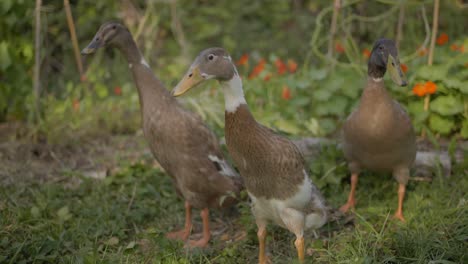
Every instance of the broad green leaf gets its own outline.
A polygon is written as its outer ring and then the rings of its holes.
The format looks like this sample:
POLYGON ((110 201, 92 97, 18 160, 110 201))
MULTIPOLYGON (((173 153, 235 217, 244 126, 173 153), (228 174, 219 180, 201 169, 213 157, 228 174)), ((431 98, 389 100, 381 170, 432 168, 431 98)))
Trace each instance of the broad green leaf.
POLYGON ((462 125, 461 131, 460 132, 462 137, 466 139, 467 137, 468 139, 468 119, 464 119, 462 125))
POLYGON ((454 127, 455 124, 453 120, 447 119, 435 114, 432 114, 429 119, 429 125, 431 129, 433 131, 444 135, 449 134, 454 127))
POLYGON ((329 134, 335 131, 337 127, 336 125, 336 121, 332 119, 328 118, 323 118, 319 120, 319 124, 321 128, 324 132, 325 134, 329 134))
POLYGON ((103 99, 108 96, 108 91, 107 86, 101 83, 97 83, 95 87, 95 91, 97 95, 100 99, 103 99))
POLYGON ((8 51, 8 43, 4 41, 0 42, 0 68, 1 70, 5 70, 7 68, 11 65, 11 60, 10 55, 8 51))
POLYGON ((433 80, 431 81, 439 80, 443 80, 447 77, 448 67, 444 64, 440 65, 434 65, 430 66, 426 65, 420 66, 418 70, 415 75, 425 80, 433 80))
POLYGON ((283 119, 278 119, 275 123, 274 121, 274 126, 278 128, 280 130, 290 134, 298 134, 300 131, 299 127, 294 123, 283 119))
POLYGON ((424 104, 423 100, 418 100, 416 101, 410 102, 407 107, 408 111, 410 114, 412 118, 412 121, 417 124, 424 122, 427 118, 430 112, 424 111, 424 104))
POLYGON ((312 69, 309 74, 310 79, 315 80, 322 80, 326 78, 327 74, 327 70, 324 68, 322 69, 312 69))
POLYGON ((463 110, 463 101, 458 98, 452 95, 449 95, 445 96, 440 96, 431 102, 430 107, 431 110, 438 113, 439 114, 446 116, 457 114, 462 112, 463 110))
POLYGON ((72 216, 69 211, 69 210, 68 206, 64 206, 57 211, 57 215, 60 221, 64 222, 70 219, 72 216))

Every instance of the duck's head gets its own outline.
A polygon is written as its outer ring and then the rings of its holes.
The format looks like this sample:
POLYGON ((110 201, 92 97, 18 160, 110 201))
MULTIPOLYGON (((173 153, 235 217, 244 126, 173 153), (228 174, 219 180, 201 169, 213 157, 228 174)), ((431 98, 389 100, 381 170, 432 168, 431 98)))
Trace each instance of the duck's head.
POLYGON ((105 22, 100 28, 86 48, 81 51, 81 54, 85 55, 94 53, 98 49, 102 47, 109 46, 114 46, 122 42, 127 35, 130 34, 127 28, 121 24, 116 22, 105 22))
POLYGON ((195 87, 205 81, 211 79, 215 79, 221 81, 227 81, 232 79, 235 74, 237 74, 236 69, 229 54, 222 48, 215 47, 203 50, 196 58, 183 78, 172 91, 173 96, 180 96, 192 88, 195 87))
POLYGON ((396 46, 394 41, 387 39, 380 39, 375 42, 369 59, 368 66, 368 75, 375 79, 379 79, 383 77, 386 71, 388 71, 392 79, 397 85, 402 86, 406 86, 407 82, 405 77, 401 69, 400 64, 398 53, 396 46))

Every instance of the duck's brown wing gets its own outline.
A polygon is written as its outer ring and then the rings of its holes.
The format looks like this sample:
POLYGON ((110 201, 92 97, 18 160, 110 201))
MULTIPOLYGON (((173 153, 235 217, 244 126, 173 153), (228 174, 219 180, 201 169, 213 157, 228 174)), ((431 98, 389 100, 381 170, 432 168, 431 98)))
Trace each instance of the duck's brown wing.
POLYGON ((184 116, 187 134, 185 138, 184 167, 183 172, 179 172, 180 176, 184 178, 182 183, 186 193, 203 203, 207 203, 215 207, 221 195, 238 194, 242 186, 242 182, 240 177, 236 171, 231 167, 222 154, 217 138, 198 116, 190 112, 185 111, 184 116))

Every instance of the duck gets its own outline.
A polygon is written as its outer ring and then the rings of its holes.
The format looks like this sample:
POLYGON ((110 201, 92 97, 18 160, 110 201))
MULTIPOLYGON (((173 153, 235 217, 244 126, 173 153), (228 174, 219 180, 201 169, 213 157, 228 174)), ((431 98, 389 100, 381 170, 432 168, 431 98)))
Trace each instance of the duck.
POLYGON ((304 231, 308 229, 318 229, 327 222, 327 208, 324 198, 318 189, 312 182, 308 174, 306 164, 302 154, 294 143, 257 122, 251 112, 244 96, 242 81, 229 53, 223 48, 213 47, 204 50, 197 56, 182 79, 172 91, 174 96, 179 96, 206 81, 212 79, 219 81, 225 100, 225 137, 227 149, 244 182, 248 194, 251 200, 251 207, 257 227, 257 234, 259 242, 259 263, 267 263, 266 246, 267 224, 272 223, 293 232, 296 238, 294 244, 296 248, 299 261, 304 263, 304 231))
POLYGON ((185 109, 170 93, 155 75, 149 65, 143 57, 128 29, 123 25, 117 22, 106 22, 99 29, 87 47, 80 52, 85 55, 91 54, 103 47, 116 48, 126 59, 138 91, 143 132, 145 138, 154 157, 165 171, 172 179, 177 193, 185 202, 185 224, 182 230, 166 233, 167 238, 186 241, 188 247, 206 247, 211 237, 209 223, 209 208, 224 208, 232 206, 238 201, 237 197, 243 188, 242 180, 238 174, 225 159, 216 136, 207 126, 198 115, 185 109), (203 226, 202 237, 198 240, 188 240, 192 227, 192 208, 200 209, 203 226))
POLYGON ((355 195, 358 177, 362 170, 391 173, 398 183, 398 205, 394 215, 395 218, 404 222, 403 205, 406 188, 410 175, 410 169, 416 157, 416 138, 410 117, 403 107, 394 99, 385 87, 383 79, 384 75, 388 71, 394 83, 400 86, 407 86, 407 81, 400 67, 400 63, 396 46, 393 40, 383 38, 376 41, 373 46, 368 63, 367 82, 363 91, 357 108, 349 115, 344 123, 342 131, 343 152, 348 164, 348 168, 351 174, 351 187, 347 201, 339 210, 345 213, 356 205, 355 195))

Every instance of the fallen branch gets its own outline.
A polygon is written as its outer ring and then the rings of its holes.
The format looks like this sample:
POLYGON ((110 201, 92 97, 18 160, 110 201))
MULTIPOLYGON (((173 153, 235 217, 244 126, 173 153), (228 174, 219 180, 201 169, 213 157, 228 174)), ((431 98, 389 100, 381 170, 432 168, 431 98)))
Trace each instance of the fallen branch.
MULTIPOLYGON (((418 151, 413 166, 414 171, 413 175, 417 175, 416 181, 426 177, 418 177, 420 176, 431 176, 436 169, 440 166, 444 175, 448 177, 451 175, 452 161, 447 151, 438 151, 435 150, 431 151, 418 151)), ((306 160, 314 160, 320 155, 324 147, 331 146, 338 144, 335 140, 324 138, 303 138, 292 141, 296 144, 303 154, 306 160)), ((463 155, 456 155, 454 162, 459 163, 463 162, 463 155)), ((339 144, 338 148, 342 148, 339 144)))

